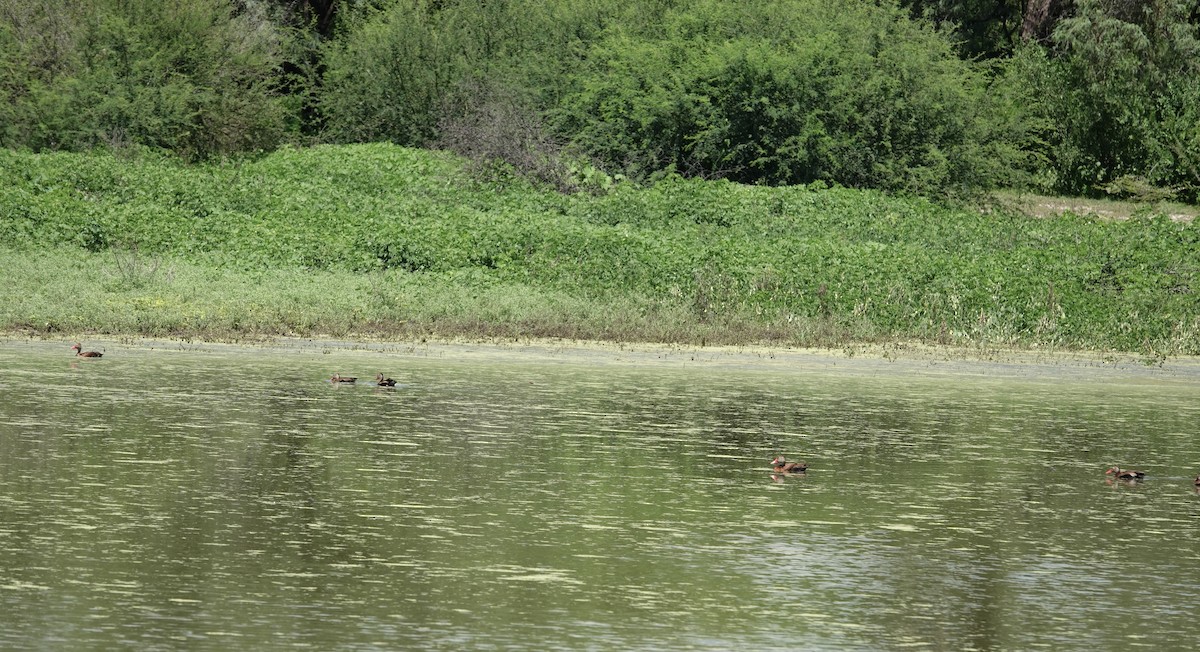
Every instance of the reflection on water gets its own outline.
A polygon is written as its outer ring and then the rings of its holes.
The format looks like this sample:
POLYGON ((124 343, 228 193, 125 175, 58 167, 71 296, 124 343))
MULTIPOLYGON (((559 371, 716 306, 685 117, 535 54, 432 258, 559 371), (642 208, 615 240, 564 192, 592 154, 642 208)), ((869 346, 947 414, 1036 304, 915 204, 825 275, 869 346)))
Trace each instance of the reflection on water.
POLYGON ((78 361, 49 345, 0 345, 0 578, 0 648, 149 648, 746 649, 801 643, 808 649, 1089 649, 1116 642, 1129 647, 1194 649, 1200 640, 1193 613, 1200 577, 1200 500, 1191 481, 1200 468, 1196 387, 1183 384, 1016 381, 675 365, 555 364, 543 359, 480 362, 349 351, 151 350, 110 346, 103 360, 78 361), (770 459, 780 453, 811 463, 808 474, 771 477, 770 459), (1105 483, 1104 469, 1116 463, 1148 470, 1145 483, 1105 483), (372 385, 377 368, 399 382, 395 389, 372 385), (338 371, 361 377, 354 386, 328 382, 338 371))

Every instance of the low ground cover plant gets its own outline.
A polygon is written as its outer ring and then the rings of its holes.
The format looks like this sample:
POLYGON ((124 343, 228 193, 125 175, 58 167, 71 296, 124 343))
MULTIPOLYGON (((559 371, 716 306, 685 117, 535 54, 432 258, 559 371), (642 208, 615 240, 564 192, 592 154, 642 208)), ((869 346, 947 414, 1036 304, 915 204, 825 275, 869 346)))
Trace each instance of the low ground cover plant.
POLYGON ((1135 351, 1155 357, 1200 353, 1200 231, 1194 223, 1152 213, 1116 220, 1069 212, 1042 218, 814 184, 777 188, 671 177, 649 186, 618 183, 609 192, 564 194, 513 178, 482 182, 464 172, 464 161, 443 152, 374 144, 281 150, 254 161, 195 164, 145 153, 0 153, 0 245, 4 259, 0 328, 190 335, 312 334, 556 336, 644 341, 823 345, 903 339, 945 343, 1135 351))

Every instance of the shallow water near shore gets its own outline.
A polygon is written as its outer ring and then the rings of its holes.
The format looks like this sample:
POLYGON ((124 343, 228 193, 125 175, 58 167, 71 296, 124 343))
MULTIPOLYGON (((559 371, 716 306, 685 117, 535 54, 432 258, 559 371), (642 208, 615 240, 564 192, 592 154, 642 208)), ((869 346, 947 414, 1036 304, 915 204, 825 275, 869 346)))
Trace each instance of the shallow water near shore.
POLYGON ((834 358, 676 350, 590 352, 549 347, 287 344, 263 348, 172 343, 102 343, 103 359, 75 359, 65 343, 0 341, 0 649, 461 649, 722 650, 801 644, 807 649, 1092 649, 1108 644, 1151 649, 1195 649, 1200 642, 1193 606, 1200 593, 1200 499, 1192 480, 1200 470, 1200 381, 1189 366, 1172 369, 1080 363, 1053 366, 834 358), (812 464, 806 475, 772 477, 768 461, 779 452, 812 464), (1148 471, 1142 483, 1112 483, 1103 473, 1113 463, 1148 471), (374 386, 377 371, 397 379, 395 389, 374 386), (360 378, 353 386, 327 382, 334 372, 360 378))

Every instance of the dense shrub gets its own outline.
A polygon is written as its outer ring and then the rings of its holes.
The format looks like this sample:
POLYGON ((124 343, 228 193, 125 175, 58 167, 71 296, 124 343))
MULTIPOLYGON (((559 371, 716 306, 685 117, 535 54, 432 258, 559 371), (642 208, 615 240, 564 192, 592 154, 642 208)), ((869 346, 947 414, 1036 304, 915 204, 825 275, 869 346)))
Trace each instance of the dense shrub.
POLYGON ((407 145, 422 145, 434 136, 437 119, 435 112, 447 92, 462 76, 461 63, 455 60, 452 44, 438 32, 427 10, 419 3, 397 5, 389 12, 358 19, 344 39, 331 43, 325 57, 327 71, 320 100, 327 138, 337 142, 387 141, 407 145))
POLYGON ((43 2, 0 1, 0 147, 59 150, 136 146, 169 151, 192 160, 273 150, 282 143, 385 141, 412 146, 446 147, 477 160, 477 170, 521 175, 561 188, 609 188, 616 178, 653 180, 678 175, 770 185, 822 183, 937 196, 967 195, 998 187, 1195 201, 1200 182, 1200 13, 1182 0, 1058 0, 1031 3, 936 0, 722 0, 626 2, 622 0, 363 0, 54 0, 43 2))
POLYGON ((253 4, 238 8, 231 0, 183 0, 178 2, 98 0, 34 3, 0 0, 0 124, 0 146, 75 150, 101 146, 139 145, 169 150, 191 158, 273 149, 281 140, 285 123, 283 103, 272 91, 282 37, 266 19, 252 11, 253 4))
POLYGON ((638 177, 664 170, 728 178, 749 183, 789 184, 825 180, 849 186, 938 193, 970 179, 971 185, 995 181, 981 164, 995 158, 1001 134, 989 129, 983 77, 955 57, 945 37, 912 21, 897 8, 854 3, 832 7, 822 2, 768 2, 749 7, 706 1, 667 16, 665 34, 650 36, 613 35, 596 46, 556 115, 560 129, 610 164, 638 177))
POLYGON ((436 10, 422 3, 400 3, 360 20, 329 53, 324 104, 330 139, 343 142, 382 140, 419 146, 471 124, 480 136, 490 133, 483 121, 512 120, 512 113, 497 116, 497 103, 462 102, 461 89, 473 79, 489 79, 485 87, 528 102, 528 115, 548 115, 554 138, 541 138, 543 160, 555 157, 554 143, 570 143, 578 153, 598 160, 610 171, 644 179, 670 173, 775 185, 825 180, 849 186, 938 193, 998 184, 1013 161, 1009 120, 987 100, 986 78, 970 63, 957 59, 948 37, 912 20, 898 6, 857 3, 833 5, 815 0, 751 3, 710 0, 698 3, 662 3, 656 13, 603 2, 584 10, 565 3, 448 3, 436 10), (435 114, 448 105, 476 109, 449 122, 435 114))
POLYGON ((1200 38, 1192 4, 1165 0, 1147 3, 1079 1, 1074 14, 1058 22, 1051 38, 1051 47, 1022 47, 1008 67, 1012 83, 1034 89, 1025 106, 1028 115, 1051 126, 1040 150, 1049 187, 1060 193, 1078 195, 1109 193, 1152 199, 1170 195, 1194 202, 1200 189, 1200 46, 1200 38))

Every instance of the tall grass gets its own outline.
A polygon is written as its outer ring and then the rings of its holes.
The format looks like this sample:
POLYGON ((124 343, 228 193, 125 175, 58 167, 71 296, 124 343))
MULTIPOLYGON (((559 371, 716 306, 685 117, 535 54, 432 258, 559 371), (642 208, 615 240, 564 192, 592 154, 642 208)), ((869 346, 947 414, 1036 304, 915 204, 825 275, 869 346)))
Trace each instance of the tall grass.
MULTIPOLYGON (((5 329, 41 333, 97 333, 245 340, 276 336, 499 338, 560 338, 626 341, 699 342, 722 344, 775 340, 810 341, 800 323, 773 326, 759 321, 731 320, 714 325, 694 321, 687 305, 638 297, 613 297, 589 300, 520 285, 481 285, 466 278, 387 271, 371 276, 343 270, 317 272, 299 269, 245 271, 201 266, 183 259, 157 260, 157 269, 131 283, 126 272, 130 263, 104 253, 92 253, 62 246, 35 250, 0 249, 7 266, 0 292, 0 323, 5 329)), ((841 340, 818 338, 827 344, 849 341, 845 332, 841 340)))
POLYGON ((516 182, 480 184, 463 175, 460 161, 445 155, 381 144, 280 151, 256 162, 192 167, 157 158, 119 159, 106 155, 0 153, 0 175, 14 181, 0 187, 0 328, 241 338, 268 335, 555 337, 728 344, 764 342, 822 346, 904 339, 963 345, 1076 348, 1140 352, 1153 358, 1200 352, 1200 228, 1151 214, 1119 221, 1069 214, 1046 218, 955 208, 868 192, 819 187, 769 188, 673 179, 645 189, 624 185, 603 196, 556 194, 516 182))

